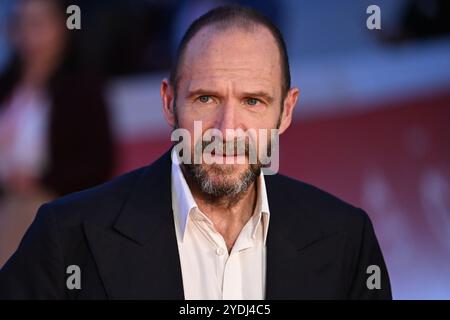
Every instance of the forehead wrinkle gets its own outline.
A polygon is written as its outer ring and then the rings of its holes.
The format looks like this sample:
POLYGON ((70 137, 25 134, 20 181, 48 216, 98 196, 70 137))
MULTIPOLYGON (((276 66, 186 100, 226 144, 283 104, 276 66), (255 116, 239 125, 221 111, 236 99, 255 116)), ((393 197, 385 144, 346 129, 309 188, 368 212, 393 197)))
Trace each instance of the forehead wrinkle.
POLYGON ((236 87, 244 91, 271 91, 272 83, 269 78, 257 77, 248 77, 231 78, 224 81, 223 76, 209 76, 203 77, 199 76, 186 80, 188 81, 187 90, 192 91, 202 89, 218 90, 221 87, 229 87, 233 88, 236 87))
POLYGON ((188 79, 192 82, 201 82, 205 81, 211 82, 215 82, 219 83, 224 81, 229 82, 244 81, 252 83, 254 82, 263 83, 266 85, 272 85, 272 77, 255 73, 253 70, 249 70, 244 74, 241 72, 234 70, 215 70, 220 72, 216 72, 218 73, 204 70, 199 72, 195 75, 190 76, 188 79))

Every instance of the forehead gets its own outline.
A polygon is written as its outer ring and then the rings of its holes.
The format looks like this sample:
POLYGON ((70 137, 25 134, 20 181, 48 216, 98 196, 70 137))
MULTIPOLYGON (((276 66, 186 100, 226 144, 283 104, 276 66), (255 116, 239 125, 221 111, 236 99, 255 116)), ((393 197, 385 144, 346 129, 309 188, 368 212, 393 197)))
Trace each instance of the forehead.
POLYGON ((215 85, 225 81, 237 83, 241 86, 257 87, 266 86, 281 87, 281 73, 280 54, 275 39, 267 28, 258 26, 250 30, 239 27, 231 27, 221 30, 213 26, 208 26, 198 32, 189 43, 184 54, 180 70, 180 84, 184 82, 190 86, 195 85, 215 85))

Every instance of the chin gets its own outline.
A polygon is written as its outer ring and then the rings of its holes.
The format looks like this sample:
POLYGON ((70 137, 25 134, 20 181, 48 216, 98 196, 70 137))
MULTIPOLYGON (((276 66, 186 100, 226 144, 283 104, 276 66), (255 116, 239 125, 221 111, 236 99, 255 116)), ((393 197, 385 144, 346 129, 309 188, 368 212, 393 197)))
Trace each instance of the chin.
POLYGON ((250 168, 249 164, 205 164, 201 166, 207 173, 210 178, 218 179, 222 181, 226 179, 227 181, 231 178, 238 179, 240 175, 246 171, 250 168))

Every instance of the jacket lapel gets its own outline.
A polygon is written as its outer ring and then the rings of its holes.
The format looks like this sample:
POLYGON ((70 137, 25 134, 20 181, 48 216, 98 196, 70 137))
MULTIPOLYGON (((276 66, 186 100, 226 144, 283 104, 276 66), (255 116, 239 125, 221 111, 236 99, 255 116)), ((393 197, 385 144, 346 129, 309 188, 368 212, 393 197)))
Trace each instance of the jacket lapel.
MULTIPOLYGON (((301 206, 301 194, 290 195, 286 190, 286 186, 282 178, 275 176, 266 176, 266 181, 270 213, 270 222, 267 240, 266 299, 300 299, 321 298, 328 295, 320 290, 317 286, 320 282, 320 273, 322 268, 329 266, 333 255, 321 254, 329 251, 328 242, 323 240, 332 239, 335 235, 321 230, 320 225, 314 218, 313 214, 307 206, 301 206)), ((325 283, 325 288, 331 287, 325 283)))
POLYGON ((171 204, 171 163, 169 151, 153 164, 145 169, 144 173, 140 176, 129 194, 112 229, 99 226, 85 222, 84 228, 108 297, 114 299, 184 299, 181 271, 171 204))

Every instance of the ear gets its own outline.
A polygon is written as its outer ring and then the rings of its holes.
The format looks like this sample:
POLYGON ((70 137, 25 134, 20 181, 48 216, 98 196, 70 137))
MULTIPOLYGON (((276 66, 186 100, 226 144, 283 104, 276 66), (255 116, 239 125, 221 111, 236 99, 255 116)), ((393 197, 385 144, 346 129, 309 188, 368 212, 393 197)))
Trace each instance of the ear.
POLYGON ((160 93, 162 101, 162 104, 164 116, 168 124, 173 128, 175 127, 176 121, 175 111, 173 107, 175 102, 174 99, 174 90, 172 86, 167 79, 163 79, 162 83, 161 84, 160 93))
POLYGON ((283 104, 284 102, 283 115, 282 113, 279 129, 279 134, 282 134, 290 126, 292 119, 292 115, 298 99, 299 93, 300 92, 298 88, 291 88, 288 92, 285 98, 283 104))

